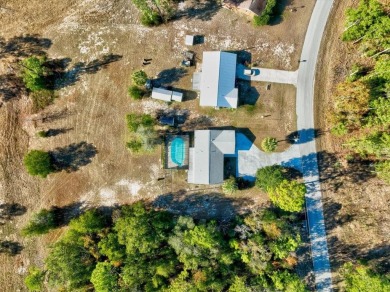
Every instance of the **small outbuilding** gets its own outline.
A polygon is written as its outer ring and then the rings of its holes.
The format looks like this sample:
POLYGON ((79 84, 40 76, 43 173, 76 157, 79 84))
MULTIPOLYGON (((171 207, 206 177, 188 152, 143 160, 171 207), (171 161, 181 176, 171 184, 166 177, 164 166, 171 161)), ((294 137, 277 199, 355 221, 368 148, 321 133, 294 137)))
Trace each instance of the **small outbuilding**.
POLYGON ((185 45, 191 46, 194 45, 195 36, 191 35, 186 35, 185 38, 185 45))
POLYGON ((151 97, 155 99, 162 100, 167 102, 174 101, 178 102, 182 102, 183 98, 183 93, 175 91, 169 90, 162 88, 153 88, 151 97))
POLYGON ((152 93, 152 98, 169 102, 172 100, 172 91, 161 88, 153 88, 152 93))

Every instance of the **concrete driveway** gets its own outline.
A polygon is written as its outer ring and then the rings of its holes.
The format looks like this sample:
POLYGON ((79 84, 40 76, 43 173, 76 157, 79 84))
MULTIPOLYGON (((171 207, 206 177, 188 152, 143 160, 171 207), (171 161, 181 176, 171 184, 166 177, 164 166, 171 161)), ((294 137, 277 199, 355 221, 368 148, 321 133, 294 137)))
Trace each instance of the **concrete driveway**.
POLYGON ((269 69, 263 68, 254 67, 250 68, 256 73, 252 76, 244 75, 244 70, 248 68, 241 64, 237 65, 236 75, 238 79, 254 81, 261 81, 266 82, 281 83, 297 85, 298 71, 289 71, 269 69))

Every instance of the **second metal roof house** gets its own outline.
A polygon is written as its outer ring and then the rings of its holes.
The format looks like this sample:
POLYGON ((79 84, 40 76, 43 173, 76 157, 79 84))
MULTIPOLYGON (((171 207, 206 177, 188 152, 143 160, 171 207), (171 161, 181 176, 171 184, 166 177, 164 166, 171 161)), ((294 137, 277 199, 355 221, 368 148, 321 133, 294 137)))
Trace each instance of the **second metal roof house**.
POLYGON ((194 147, 189 149, 189 159, 188 182, 196 184, 219 184, 223 182, 224 178, 224 159, 225 155, 234 155, 236 143, 235 134, 235 130, 196 130, 194 134, 194 147))
POLYGON ((236 72, 237 55, 233 53, 222 52, 218 51, 211 51, 209 52, 204 52, 203 57, 202 70, 200 78, 200 85, 198 88, 200 91, 200 105, 203 106, 221 107, 232 108, 237 108, 238 102, 238 89, 235 88, 236 72))

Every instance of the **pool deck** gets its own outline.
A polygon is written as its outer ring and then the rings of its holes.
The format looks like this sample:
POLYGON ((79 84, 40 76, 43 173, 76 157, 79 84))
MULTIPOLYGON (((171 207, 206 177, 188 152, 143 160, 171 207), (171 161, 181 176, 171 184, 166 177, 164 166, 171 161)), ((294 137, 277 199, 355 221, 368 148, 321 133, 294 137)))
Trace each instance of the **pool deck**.
POLYGON ((189 135, 185 134, 183 135, 171 135, 166 137, 165 144, 165 163, 164 168, 167 169, 188 169, 189 163, 189 135), (180 138, 184 140, 185 146, 185 155, 183 165, 180 166, 171 160, 171 145, 172 141, 177 138, 180 138))

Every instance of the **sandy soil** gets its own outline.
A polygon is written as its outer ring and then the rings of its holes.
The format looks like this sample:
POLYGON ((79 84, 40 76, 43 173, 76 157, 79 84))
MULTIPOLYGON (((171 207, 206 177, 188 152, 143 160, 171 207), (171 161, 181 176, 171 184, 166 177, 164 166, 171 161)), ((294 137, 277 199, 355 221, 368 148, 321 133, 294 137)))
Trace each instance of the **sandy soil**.
POLYGON ((321 55, 318 66, 316 82, 316 124, 324 134, 318 138, 317 148, 319 152, 324 208, 328 240, 334 283, 337 290, 342 286, 337 270, 344 263, 348 261, 366 260, 374 267, 382 271, 389 271, 390 237, 390 215, 389 211, 390 193, 390 187, 374 177, 369 164, 355 163, 347 163, 343 155, 343 148, 339 140, 328 133, 328 127, 326 121, 326 112, 330 102, 331 95, 337 83, 344 80, 354 62, 361 60, 355 45, 343 43, 339 37, 344 29, 345 9, 357 1, 347 1, 335 2, 323 42, 321 55))
MULTIPOLYGON (((194 3, 180 4, 182 18, 168 24, 152 29, 143 27, 139 24, 137 12, 128 0, 105 1, 101 0, 63 1, 9 0, 0 2, 0 35, 6 41, 17 36, 32 34, 46 42, 48 58, 69 62, 65 72, 69 77, 69 84, 59 84, 58 97, 54 104, 37 114, 32 114, 29 99, 22 93, 0 107, 0 191, 0 203, 18 203, 25 207, 26 211, 5 220, 1 230, 1 239, 19 242, 23 248, 20 253, 12 257, 0 253, 0 281, 3 291, 24 291, 23 278, 28 266, 32 264, 41 265, 45 254, 43 247, 63 234, 61 230, 37 239, 25 239, 20 236, 19 231, 33 212, 46 207, 71 205, 77 208, 93 205, 111 206, 145 198, 180 208, 182 200, 180 191, 189 187, 184 183, 185 172, 171 173, 171 186, 168 179, 160 181, 156 179, 168 174, 161 170, 160 151, 140 157, 132 155, 123 147, 128 137, 125 125, 125 115, 133 110, 151 113, 167 105, 154 101, 132 102, 126 94, 131 71, 141 68, 142 58, 153 58, 152 63, 144 68, 149 76, 168 76, 170 85, 186 89, 190 81, 193 68, 179 75, 177 70, 184 48, 184 37, 187 33, 205 35, 204 43, 193 48, 198 55, 205 50, 246 50, 250 53, 252 62, 258 66, 289 70, 296 70, 306 29, 314 3, 301 0, 296 0, 292 5, 298 9, 295 13, 286 8, 281 24, 255 29, 246 17, 225 9, 209 8, 201 3, 193 9, 188 9, 194 3), (23 156, 28 149, 43 149, 52 151, 59 148, 68 153, 81 153, 84 157, 75 171, 55 173, 44 180, 27 176, 22 164, 23 156), (59 129, 58 135, 43 139, 36 136, 38 130, 59 129), (103 64, 109 54, 117 56, 110 64, 103 64), (179 192, 176 199, 167 196, 172 192, 179 192)), ((251 114, 244 107, 235 113, 199 108, 197 100, 191 100, 191 94, 186 95, 189 100, 179 105, 192 111, 191 120, 205 115, 215 126, 232 125, 238 127, 247 127, 251 123, 251 130, 256 137, 255 143, 271 134, 281 140, 290 132, 295 130, 295 88, 291 86, 275 85, 267 92, 264 84, 249 84, 250 95, 256 90, 259 94, 255 109, 251 114)), ((218 189, 204 189, 194 186, 186 200, 187 205, 206 206, 211 201, 212 210, 225 205, 215 216, 223 216, 266 202, 265 196, 254 190, 229 198, 221 198, 218 189), (194 194, 207 194, 198 200, 194 194)), ((1 59, 0 73, 14 72, 5 59, 1 59)), ((279 151, 288 146, 281 142, 279 151)))

